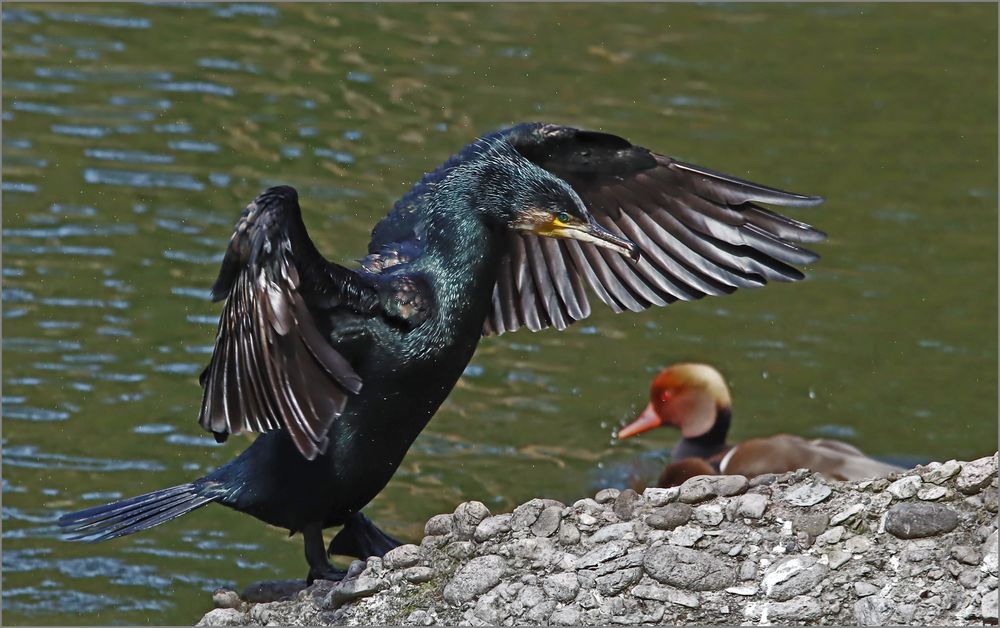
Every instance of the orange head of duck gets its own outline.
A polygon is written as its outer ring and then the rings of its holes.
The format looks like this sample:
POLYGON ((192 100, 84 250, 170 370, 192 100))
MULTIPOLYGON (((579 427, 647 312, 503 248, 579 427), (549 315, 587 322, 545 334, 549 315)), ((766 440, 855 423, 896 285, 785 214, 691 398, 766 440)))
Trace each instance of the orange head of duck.
POLYGON ((713 427, 720 412, 731 408, 731 395, 722 375, 710 365, 693 363, 678 363, 665 369, 652 381, 649 404, 637 418, 618 432, 618 438, 623 439, 665 425, 678 428, 684 438, 695 438, 706 433, 713 427))

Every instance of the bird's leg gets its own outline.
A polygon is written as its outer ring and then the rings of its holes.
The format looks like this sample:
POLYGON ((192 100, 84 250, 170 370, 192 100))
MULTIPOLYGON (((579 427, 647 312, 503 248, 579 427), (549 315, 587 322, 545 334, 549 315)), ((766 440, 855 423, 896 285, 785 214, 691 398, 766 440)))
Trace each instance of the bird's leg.
POLYGON ((324 543, 321 524, 306 524, 302 530, 304 542, 305 557, 309 565, 309 570, 306 581, 308 586, 318 579, 337 581, 341 580, 346 576, 346 571, 334 568, 329 561, 324 550, 324 543))
POLYGON ((352 515, 345 521, 343 529, 332 540, 327 551, 329 555, 338 555, 353 556, 363 560, 371 556, 382 557, 390 550, 403 544, 381 530, 360 511, 352 515))

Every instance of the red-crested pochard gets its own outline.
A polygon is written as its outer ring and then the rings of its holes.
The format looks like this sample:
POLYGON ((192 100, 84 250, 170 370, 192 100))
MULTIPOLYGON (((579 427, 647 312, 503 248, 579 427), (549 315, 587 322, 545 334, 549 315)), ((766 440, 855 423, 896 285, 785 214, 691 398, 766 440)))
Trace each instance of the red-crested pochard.
POLYGON ((657 485, 661 487, 675 486, 696 475, 725 474, 752 477, 768 473, 782 473, 804 468, 838 480, 855 480, 888 475, 903 469, 872 459, 852 445, 830 439, 809 439, 787 434, 752 439, 730 446, 726 441, 732 418, 732 405, 730 392, 722 375, 714 368, 705 364, 679 363, 664 369, 653 381, 650 392, 650 402, 637 419, 619 431, 618 438, 623 439, 665 425, 680 429, 682 438, 673 449, 672 462, 665 466, 657 485))

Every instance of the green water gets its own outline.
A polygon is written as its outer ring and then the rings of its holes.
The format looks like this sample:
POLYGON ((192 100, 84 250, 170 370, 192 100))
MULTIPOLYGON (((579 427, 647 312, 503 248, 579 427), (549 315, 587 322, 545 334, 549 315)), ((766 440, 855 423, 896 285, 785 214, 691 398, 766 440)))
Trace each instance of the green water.
POLYGON ((208 608, 214 587, 305 574, 299 538, 214 506, 147 533, 95 546, 60 542, 53 521, 64 512, 192 479, 237 454, 243 440, 216 447, 197 425, 198 373, 209 357, 218 308, 206 296, 239 209, 262 188, 280 182, 298 187, 311 236, 328 256, 344 261, 363 255, 371 227, 414 180, 478 134, 515 121, 544 120, 604 130, 697 164, 829 199, 822 207, 793 213, 831 234, 807 280, 630 316, 600 311, 568 332, 517 333, 485 341, 453 394, 413 447, 393 481, 366 511, 382 526, 405 540, 419 540, 425 518, 473 498, 497 512, 536 495, 571 501, 636 473, 652 475, 676 435, 665 430, 616 445, 611 430, 644 406, 649 378, 672 360, 703 360, 719 366, 733 382, 736 439, 782 431, 843 438, 884 459, 907 462, 975 457, 995 451, 997 436, 997 12, 996 5, 569 5, 456 6, 196 5, 6 5, 3 10, 3 606, 6 624, 193 623, 208 608))

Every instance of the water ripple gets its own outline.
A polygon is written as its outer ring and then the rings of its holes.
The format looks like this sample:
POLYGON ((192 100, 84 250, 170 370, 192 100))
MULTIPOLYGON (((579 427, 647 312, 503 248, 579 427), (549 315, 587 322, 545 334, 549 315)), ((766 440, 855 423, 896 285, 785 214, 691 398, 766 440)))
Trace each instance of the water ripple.
POLYGON ((54 453, 47 453, 39 451, 38 447, 31 445, 3 447, 2 464, 6 466, 43 469, 62 469, 92 472, 147 471, 157 472, 165 470, 165 466, 158 462, 150 460, 119 460, 107 458, 93 458, 54 453))
POLYGON ((199 191, 204 189, 204 184, 188 174, 178 174, 155 172, 131 171, 88 168, 84 170, 84 180, 89 183, 120 186, 154 188, 169 188, 199 191))

